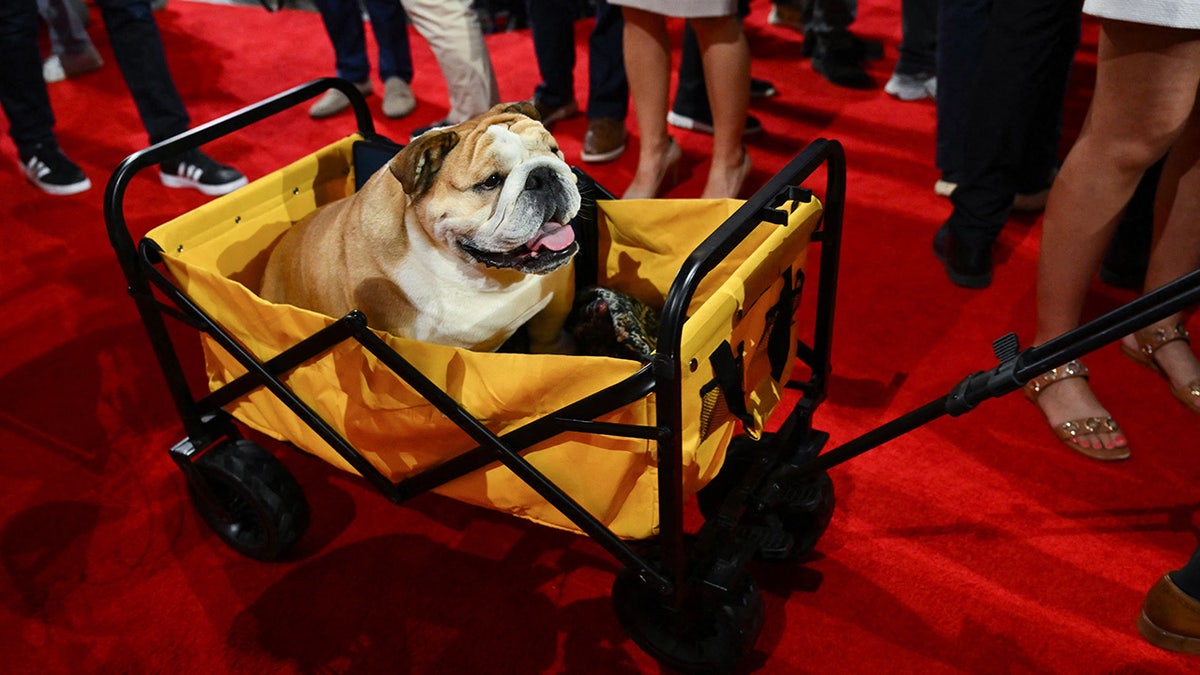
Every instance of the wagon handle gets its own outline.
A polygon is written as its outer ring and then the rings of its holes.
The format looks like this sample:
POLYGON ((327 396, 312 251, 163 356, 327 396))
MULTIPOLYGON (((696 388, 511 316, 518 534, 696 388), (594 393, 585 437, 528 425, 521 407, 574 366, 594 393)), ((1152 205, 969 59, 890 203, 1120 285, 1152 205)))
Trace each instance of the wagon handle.
POLYGON ((147 275, 140 265, 139 256, 126 220, 124 210, 124 195, 130 181, 137 172, 302 103, 329 89, 337 89, 347 96, 354 109, 359 132, 366 138, 375 137, 374 125, 363 95, 350 82, 337 78, 324 78, 308 82, 199 126, 128 156, 116 169, 108 182, 104 199, 104 214, 110 241, 126 279, 128 292, 135 302, 171 394, 191 439, 205 437, 206 423, 195 412, 189 386, 161 314, 147 275))
POLYGON ((108 181, 104 199, 104 213, 110 241, 131 284, 136 266, 136 252, 125 217, 124 196, 129 183, 137 172, 170 159, 186 151, 227 135, 309 100, 329 89, 336 89, 346 95, 353 107, 359 132, 366 137, 372 137, 375 133, 372 117, 363 95, 352 83, 339 78, 327 77, 311 81, 191 129, 134 153, 120 163, 108 181))

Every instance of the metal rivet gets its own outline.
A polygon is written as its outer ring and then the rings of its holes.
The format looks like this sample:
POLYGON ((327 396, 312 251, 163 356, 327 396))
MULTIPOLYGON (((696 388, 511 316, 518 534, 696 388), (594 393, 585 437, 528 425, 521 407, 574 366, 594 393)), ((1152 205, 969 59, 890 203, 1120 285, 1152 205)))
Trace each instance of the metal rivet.
POLYGON ((293 195, 298 195, 300 191, 298 187, 294 187, 296 188, 293 188, 293 195))

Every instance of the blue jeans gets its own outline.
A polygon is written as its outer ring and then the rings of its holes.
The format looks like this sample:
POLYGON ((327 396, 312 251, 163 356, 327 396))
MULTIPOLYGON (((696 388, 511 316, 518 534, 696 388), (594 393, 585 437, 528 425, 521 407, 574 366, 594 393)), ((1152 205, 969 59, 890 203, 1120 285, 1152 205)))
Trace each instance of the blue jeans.
MULTIPOLYGON (((576 59, 573 25, 581 13, 580 3, 563 0, 525 0, 537 62, 542 81, 535 87, 534 97, 547 106, 556 107, 565 105, 574 99, 574 70, 576 59)), ((628 108, 628 86, 623 60, 623 21, 620 9, 612 7, 604 0, 597 0, 595 7, 595 22, 589 38, 589 68, 587 117, 625 119, 628 108)))
MULTIPOLYGON (((369 81, 370 67, 366 51, 365 32, 358 0, 316 0, 315 4, 320 13, 335 53, 335 69, 338 76, 351 82, 360 83, 369 81)), ((365 0, 365 6, 378 47, 379 75, 382 81, 395 76, 411 83, 414 73, 405 11, 398 0, 365 0)))

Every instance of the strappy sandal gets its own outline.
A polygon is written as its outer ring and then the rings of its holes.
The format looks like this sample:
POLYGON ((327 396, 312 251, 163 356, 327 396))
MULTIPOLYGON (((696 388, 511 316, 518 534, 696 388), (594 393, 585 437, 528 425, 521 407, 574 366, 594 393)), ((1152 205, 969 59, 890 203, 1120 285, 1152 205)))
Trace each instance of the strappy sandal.
MULTIPOLYGON (((1168 343, 1181 340, 1190 345, 1190 335, 1181 322, 1172 327, 1150 327, 1135 332, 1134 337, 1139 349, 1132 349, 1122 342, 1121 347, 1123 352, 1136 362, 1157 372, 1170 382, 1169 378, 1155 360, 1154 353, 1168 343)), ((1171 386, 1172 394, 1194 413, 1200 413, 1200 377, 1178 388, 1171 386)))
MULTIPOLYGON (((1121 433, 1120 428, 1112 417, 1086 417, 1067 421, 1051 429, 1058 439, 1076 451, 1091 458, 1103 461, 1114 461, 1128 458, 1131 454, 1128 446, 1105 448, 1094 448, 1077 443, 1077 439, 1082 436, 1104 433, 1115 434, 1121 433)), ((1066 379, 1079 378, 1088 379, 1089 372, 1086 366, 1076 359, 1040 375, 1029 381, 1023 388, 1024 395, 1036 405, 1038 397, 1046 388, 1066 379)))

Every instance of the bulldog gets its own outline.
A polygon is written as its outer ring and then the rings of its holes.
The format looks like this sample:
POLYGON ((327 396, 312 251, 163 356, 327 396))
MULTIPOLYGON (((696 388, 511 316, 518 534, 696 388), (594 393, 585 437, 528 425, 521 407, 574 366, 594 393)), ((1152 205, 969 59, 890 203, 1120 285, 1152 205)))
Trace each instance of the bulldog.
POLYGON ((483 351, 495 351, 522 326, 528 326, 531 352, 570 352, 570 341, 561 328, 571 308, 574 282, 572 259, 579 247, 569 223, 582 203, 575 179, 557 144, 528 103, 502 104, 482 115, 452 127, 427 132, 402 149, 355 194, 322 207, 293 226, 278 242, 266 265, 260 296, 338 317, 356 308, 366 315, 369 326, 407 338, 483 351))

